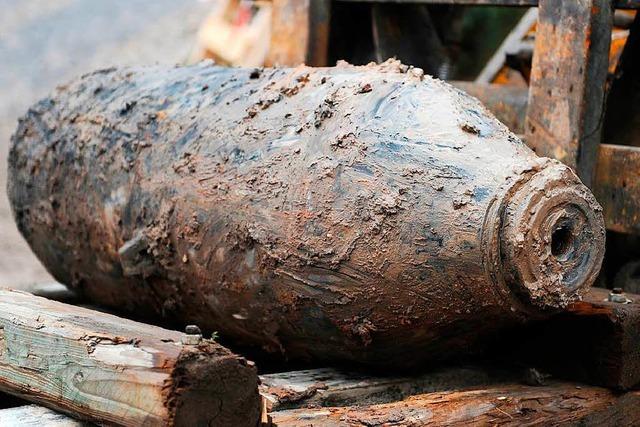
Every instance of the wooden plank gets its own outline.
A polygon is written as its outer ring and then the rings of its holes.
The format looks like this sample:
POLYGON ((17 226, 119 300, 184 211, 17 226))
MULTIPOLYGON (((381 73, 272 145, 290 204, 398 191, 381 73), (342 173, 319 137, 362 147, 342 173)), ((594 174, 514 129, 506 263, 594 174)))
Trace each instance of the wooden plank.
POLYGON ((323 66, 328 66, 329 39, 331 15, 331 0, 312 0, 310 5, 309 28, 309 32, 307 44, 307 50, 305 59, 305 63, 309 65, 318 67, 323 66))
POLYGON ((624 146, 601 144, 596 172, 596 180, 594 186, 594 195, 603 207, 603 213, 606 219, 608 229, 619 232, 626 233, 640 234, 640 147, 624 146))
POLYGON ((619 396, 604 388, 581 386, 571 383, 558 382, 547 386, 535 387, 511 383, 493 385, 480 389, 460 391, 443 391, 413 396, 398 402, 361 406, 295 409, 270 413, 272 424, 279 427, 309 425, 316 427, 333 426, 419 426, 434 425, 476 426, 493 425, 510 426, 533 425, 577 425, 584 426, 621 425, 638 425, 640 421, 640 392, 632 392, 619 396))
MULTIPOLYGON (((523 7, 533 7, 538 6, 539 2, 538 0, 335 0, 341 2, 357 2, 380 3, 411 3, 434 4, 462 5, 489 6, 523 7)), ((636 9, 640 8, 640 0, 612 0, 616 8, 623 9, 636 9)))
POLYGON ((604 137, 605 141, 614 141, 618 144, 625 145, 640 146, 640 14, 636 14, 634 21, 630 26, 629 34, 612 76, 611 87, 607 101, 607 112, 605 120, 604 137))
POLYGON ((441 390, 462 389, 490 383, 513 376, 497 370, 491 371, 468 367, 458 367, 438 370, 411 377, 393 376, 372 376, 361 373, 327 368, 295 371, 261 375, 260 391, 267 404, 267 410, 274 411, 306 407, 329 406, 341 406, 385 403, 400 400, 412 395, 441 390))
POLYGON ((265 61, 265 66, 295 66, 304 63, 306 60, 309 37, 310 0, 272 0, 272 13, 271 40, 269 52, 265 61))
POLYGON ((86 422, 76 420, 65 415, 51 410, 47 408, 37 405, 25 405, 18 407, 0 410, 0 426, 13 427, 39 427, 43 426, 50 427, 87 427, 92 425, 86 422))
POLYGON ((604 115, 605 88, 608 71, 608 60, 613 22, 613 12, 610 0, 585 0, 561 2, 554 0, 540 0, 534 54, 533 59, 525 133, 528 143, 539 155, 553 157, 574 168, 584 183, 591 188, 594 177, 598 146, 600 142, 604 115))
POLYGON ((197 334, 188 335, 45 299, 17 291, 0 290, 0 390, 80 418, 98 422, 125 425, 205 425, 210 422, 232 425, 255 425, 258 421, 261 408, 257 387, 257 374, 254 365, 211 340, 201 340, 197 334))
POLYGON ((620 390, 632 389, 640 383, 640 295, 627 294, 617 297, 624 301, 632 301, 627 303, 609 301, 609 291, 605 289, 592 288, 583 301, 570 306, 567 311, 541 323, 516 331, 513 336, 505 335, 502 346, 494 346, 497 355, 507 362, 514 361, 525 366, 531 366, 560 378, 569 379, 620 390))

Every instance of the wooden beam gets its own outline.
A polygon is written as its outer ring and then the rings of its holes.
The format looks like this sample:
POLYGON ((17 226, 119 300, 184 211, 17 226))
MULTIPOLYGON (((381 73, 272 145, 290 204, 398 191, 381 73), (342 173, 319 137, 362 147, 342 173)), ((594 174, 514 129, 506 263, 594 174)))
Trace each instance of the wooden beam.
POLYGON ((296 66, 305 62, 307 54, 309 37, 310 0, 273 0, 272 5, 272 18, 270 47, 269 52, 265 61, 265 66, 296 66))
POLYGON ((603 213, 606 219, 607 227, 611 230, 624 233, 640 234, 640 147, 623 146, 602 144, 599 152, 594 189, 594 195, 603 207, 603 213))
POLYGON ((530 86, 527 117, 525 127, 525 134, 528 143, 540 156, 553 157, 574 168, 584 183, 591 188, 593 181, 604 116, 605 91, 613 22, 612 0, 588 0, 572 1, 540 0, 530 86))
POLYGON ((189 335, 127 320, 103 313, 64 304, 17 291, 0 290, 0 390, 82 419, 103 423, 132 426, 143 425, 256 425, 259 419, 261 407, 257 386, 257 374, 254 365, 211 340, 203 340, 196 334, 189 335))
POLYGON ((308 32, 307 51, 305 59, 305 64, 318 67, 323 66, 328 66, 328 59, 331 13, 331 0, 311 0, 308 32))
POLYGON ((557 378, 563 378, 619 390, 628 390, 640 385, 640 295, 627 294, 616 296, 621 302, 609 301, 609 291, 605 289, 592 288, 583 301, 571 305, 566 312, 561 313, 546 321, 515 331, 513 335, 505 335, 501 345, 494 346, 496 355, 507 363, 515 361, 519 364, 536 368, 557 378))
POLYGON ((88 423, 76 420, 65 415, 51 410, 47 408, 37 405, 26 405, 22 406, 0 410, 0 426, 28 427, 44 426, 48 427, 89 427, 88 423))
POLYGON ((547 386, 537 387, 527 386, 514 383, 496 384, 479 389, 463 390, 447 390, 413 396, 404 400, 391 403, 342 407, 314 408, 297 409, 273 412, 270 415, 273 424, 279 427, 309 425, 317 427, 343 425, 353 426, 394 425, 412 426, 441 425, 505 425, 509 426, 530 425, 570 425, 591 426, 614 425, 638 425, 640 421, 640 392, 632 392, 619 396, 606 389, 559 382, 547 386))
POLYGON ((331 0, 273 0, 272 6, 271 46, 265 62, 266 66, 289 66, 294 67, 303 63, 312 66, 327 66, 330 23, 331 0))
POLYGON ((327 368, 275 373, 260 376, 260 392, 267 404, 268 411, 274 411, 315 406, 337 406, 386 403, 403 399, 411 395, 453 388, 458 389, 487 384, 510 377, 506 372, 490 371, 467 367, 457 367, 438 370, 411 377, 393 376, 373 376, 351 371, 345 371, 327 368))

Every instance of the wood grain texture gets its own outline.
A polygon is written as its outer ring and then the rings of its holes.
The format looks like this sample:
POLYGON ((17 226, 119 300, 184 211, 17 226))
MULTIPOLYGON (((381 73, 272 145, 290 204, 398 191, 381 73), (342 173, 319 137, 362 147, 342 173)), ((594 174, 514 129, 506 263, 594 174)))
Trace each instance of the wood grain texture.
POLYGON ((640 147, 602 144, 599 151, 598 163, 596 169, 596 179, 593 190, 596 197, 602 206, 608 229, 618 232, 640 234, 640 147))
POLYGON ((436 391, 468 388, 493 382, 513 376, 504 372, 490 371, 467 367, 457 367, 444 369, 411 377, 391 376, 373 376, 351 371, 344 371, 328 368, 273 373, 260 376, 260 391, 266 402, 267 410, 272 411, 309 407, 330 406, 367 405, 397 401, 412 395, 436 391))
POLYGON ((0 410, 0 425, 8 427, 38 427, 42 426, 51 427, 89 427, 91 424, 73 419, 67 416, 38 405, 26 405, 22 406, 0 410))
POLYGON ((601 141, 606 87, 613 20, 613 10, 610 0, 585 0, 566 2, 559 2, 552 0, 541 0, 539 6, 538 19, 529 93, 528 109, 525 130, 528 145, 540 155, 555 158, 572 167, 587 186, 591 187, 594 177, 598 146, 601 141))
POLYGON ((581 386, 570 383, 557 383, 542 387, 534 387, 508 383, 490 386, 482 389, 459 391, 444 391, 417 395, 398 402, 364 406, 296 409, 270 413, 272 424, 279 427, 309 425, 316 427, 331 426, 486 426, 578 425, 583 426, 618 425, 636 425, 640 420, 640 391, 617 396, 607 389, 581 386))
POLYGON ((53 301, 16 291, 0 290, 0 390, 10 393, 86 420, 119 425, 191 425, 213 422, 217 425, 256 425, 259 415, 260 407, 255 366, 209 339, 197 345, 181 344, 184 334, 53 301))

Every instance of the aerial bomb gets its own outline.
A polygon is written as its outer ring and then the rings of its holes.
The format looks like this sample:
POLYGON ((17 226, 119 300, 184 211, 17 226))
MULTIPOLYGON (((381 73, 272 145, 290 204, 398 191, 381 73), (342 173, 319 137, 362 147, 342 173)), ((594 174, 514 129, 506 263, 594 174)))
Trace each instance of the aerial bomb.
POLYGON ((407 366, 464 352, 494 331, 556 312, 577 299, 592 284, 600 268, 604 249, 604 225, 599 204, 571 170, 557 161, 539 157, 473 98, 445 83, 393 60, 380 65, 352 66, 344 63, 332 68, 254 69, 224 68, 205 63, 194 66, 108 69, 97 71, 56 89, 53 94, 33 106, 20 121, 10 149, 8 193, 18 228, 52 275, 98 303, 141 316, 156 316, 172 322, 197 325, 235 343, 252 345, 290 357, 407 366))

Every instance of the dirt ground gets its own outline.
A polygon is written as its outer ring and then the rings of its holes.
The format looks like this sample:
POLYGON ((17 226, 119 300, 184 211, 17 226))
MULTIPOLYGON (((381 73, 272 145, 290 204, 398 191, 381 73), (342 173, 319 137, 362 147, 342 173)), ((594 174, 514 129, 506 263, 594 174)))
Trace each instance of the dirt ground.
POLYGON ((17 119, 33 103, 45 95, 57 85, 85 72, 114 65, 125 65, 163 63, 172 64, 185 61, 194 45, 198 26, 215 0, 112 0, 106 1, 84 0, 0 0, 0 286, 28 289, 34 284, 52 280, 17 231, 10 210, 6 195, 6 159, 10 136, 16 126, 17 119))

